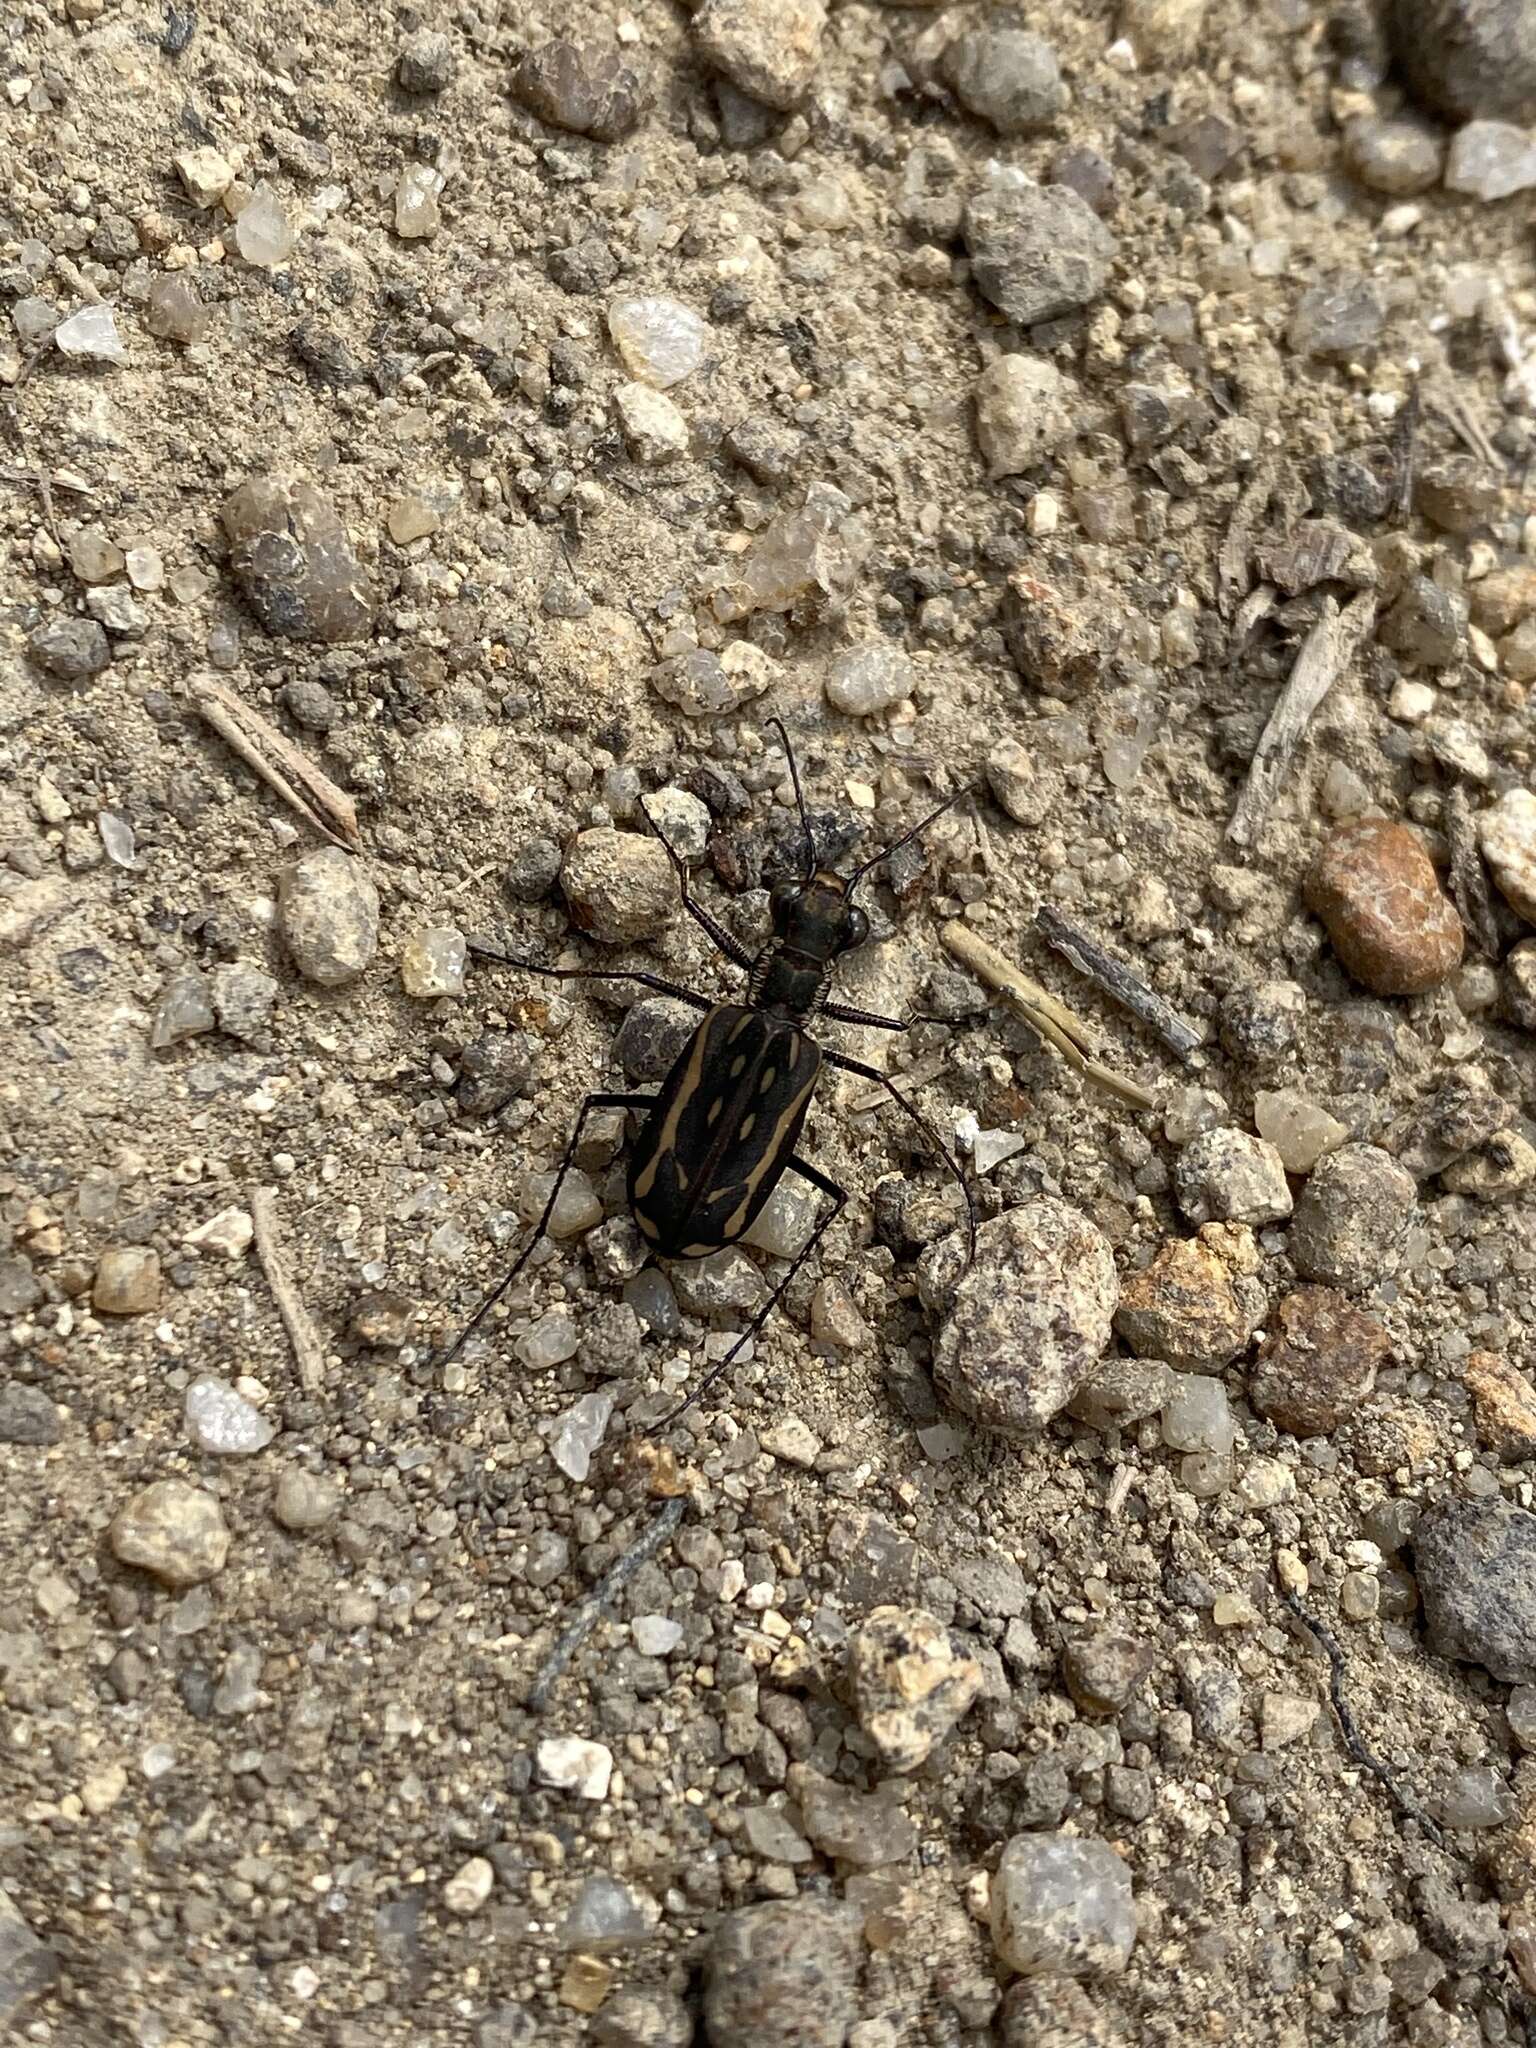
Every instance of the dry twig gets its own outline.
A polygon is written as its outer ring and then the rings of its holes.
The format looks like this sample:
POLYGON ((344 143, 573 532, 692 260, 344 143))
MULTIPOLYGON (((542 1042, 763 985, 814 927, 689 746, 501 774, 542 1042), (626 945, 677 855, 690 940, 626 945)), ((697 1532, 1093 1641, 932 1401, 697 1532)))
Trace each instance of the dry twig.
POLYGON ((1200 1033, 1120 960, 1051 905, 1043 902, 1037 909, 1036 924, 1049 945, 1113 1001, 1139 1019, 1178 1057, 1186 1061, 1201 1043, 1200 1033))
POLYGON ((1378 603, 1373 592, 1361 592, 1340 613, 1333 599, 1325 599, 1321 614, 1304 641, 1252 757, 1248 777, 1227 829, 1227 837, 1242 848, 1253 846, 1308 724, 1373 627, 1378 603))
POLYGON ((262 1268, 293 1347, 301 1384, 306 1391, 317 1391, 324 1383, 324 1352, 314 1323, 288 1276, 277 1247, 274 1191, 268 1187, 251 1190, 250 1203, 255 1245, 262 1268))
POLYGON ((188 689, 193 706, 203 718, 286 803, 332 843, 354 850, 362 843, 352 800, 273 726, 217 678, 204 674, 189 678, 188 689))
POLYGON ((1253 531, 1263 514, 1273 490, 1278 466, 1278 458, 1271 453, 1259 462, 1248 484, 1239 497, 1218 553, 1216 566, 1219 606, 1223 615, 1229 617, 1249 589, 1253 531))
POLYGON ((530 1710, 539 1714, 546 1706, 553 1688, 577 1650, 627 1584, 676 1531, 686 1513, 687 1501, 682 1495, 671 1498, 578 1606, 558 1635, 541 1664, 525 1700, 530 1710))
POLYGON ((942 927, 941 941, 958 962, 1011 1002, 1034 1031, 1086 1078, 1138 1110, 1156 1106, 1151 1093, 1100 1064, 1093 1056, 1092 1036, 1083 1020, 958 919, 942 927))

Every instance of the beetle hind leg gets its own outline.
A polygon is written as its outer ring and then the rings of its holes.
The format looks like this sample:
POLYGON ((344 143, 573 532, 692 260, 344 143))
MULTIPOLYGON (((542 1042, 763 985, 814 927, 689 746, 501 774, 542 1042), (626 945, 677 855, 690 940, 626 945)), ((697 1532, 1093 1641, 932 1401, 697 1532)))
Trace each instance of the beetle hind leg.
POLYGON ((831 1199, 833 1205, 822 1217, 769 1298, 726 1354, 682 1401, 646 1431, 649 1436, 667 1428, 701 1400, 729 1370, 748 1341, 757 1336, 800 1269, 815 1250, 826 1231, 841 1213, 849 1198, 846 1190, 811 1164, 794 1155, 787 1163, 786 1170, 797 1174, 831 1199))
POLYGON ((588 1095, 583 1102, 537 1225, 510 1270, 498 1285, 485 1299, 439 1362, 441 1368, 451 1363, 469 1338, 516 1281, 538 1244, 545 1235, 565 1179, 574 1158, 584 1124, 590 1114, 601 1109, 648 1110, 653 1106, 650 1096, 622 1093, 596 1092, 588 1095))

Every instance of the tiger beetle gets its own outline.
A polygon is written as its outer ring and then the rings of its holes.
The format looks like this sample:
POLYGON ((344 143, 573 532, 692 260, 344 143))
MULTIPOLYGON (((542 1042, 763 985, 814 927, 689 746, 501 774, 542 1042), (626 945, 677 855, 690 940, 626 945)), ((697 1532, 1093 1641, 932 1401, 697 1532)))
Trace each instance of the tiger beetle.
POLYGON ((614 1108, 644 1114, 627 1173, 627 1203, 652 1259, 699 1259, 724 1249, 742 1238, 788 1171, 802 1178, 831 1202, 761 1310, 726 1354, 655 1428, 666 1428, 710 1390, 759 1330, 847 1202, 847 1190, 794 1151, 823 1064, 877 1083, 901 1107, 953 1173, 965 1200, 968 1256, 974 1253, 975 1209, 963 1172, 944 1141, 890 1078, 873 1066, 818 1045, 809 1033, 814 1020, 904 1032, 923 1018, 892 1019, 828 999, 838 962, 869 937, 869 917, 852 899, 862 879, 970 792, 963 788, 846 879, 819 865, 789 736, 777 719, 769 721, 785 749, 801 828, 803 856, 800 875, 777 882, 770 892, 771 935, 755 958, 691 892, 687 867, 647 812, 678 878, 682 906, 726 957, 749 976, 744 1001, 721 1003, 648 972, 546 966, 476 938, 468 942, 474 955, 555 980, 626 981, 684 1002, 704 1014, 655 1096, 597 1091, 586 1096, 533 1235, 506 1276, 445 1354, 447 1363, 516 1280, 546 1231, 589 1115, 614 1108))

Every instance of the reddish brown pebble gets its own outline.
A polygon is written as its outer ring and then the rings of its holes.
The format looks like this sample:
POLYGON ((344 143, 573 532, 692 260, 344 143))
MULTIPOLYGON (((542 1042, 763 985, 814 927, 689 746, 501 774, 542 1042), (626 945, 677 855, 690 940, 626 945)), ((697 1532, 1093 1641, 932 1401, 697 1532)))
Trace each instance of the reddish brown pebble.
POLYGON ((1500 1355, 1482 1350, 1468 1356, 1463 1374, 1472 1397, 1478 1438, 1504 1462, 1511 1463, 1536 1458, 1536 1389, 1525 1375, 1500 1355))
POLYGON ((1330 1288, 1312 1286, 1296 1289, 1282 1300, 1250 1376, 1249 1397, 1254 1408, 1281 1429, 1301 1438, 1328 1434, 1355 1412, 1372 1390, 1378 1368, 1389 1358, 1390 1345, 1386 1332, 1377 1320, 1354 1307, 1345 1296, 1330 1288))
POLYGON ((1165 1241, 1147 1267, 1124 1282, 1114 1329, 1138 1356, 1161 1359, 1181 1370, 1201 1373, 1218 1372, 1245 1348, 1264 1310, 1264 1290, 1252 1277, 1260 1262, 1252 1231, 1241 1225, 1207 1224, 1195 1239, 1165 1241))
POLYGON ((1321 848, 1305 881, 1305 901, 1324 923, 1339 959, 1353 978, 1378 995, 1420 994, 1441 984, 1461 963, 1465 939, 1457 912, 1442 891, 1423 839, 1409 826, 1382 819, 1355 819, 1338 826, 1321 848))

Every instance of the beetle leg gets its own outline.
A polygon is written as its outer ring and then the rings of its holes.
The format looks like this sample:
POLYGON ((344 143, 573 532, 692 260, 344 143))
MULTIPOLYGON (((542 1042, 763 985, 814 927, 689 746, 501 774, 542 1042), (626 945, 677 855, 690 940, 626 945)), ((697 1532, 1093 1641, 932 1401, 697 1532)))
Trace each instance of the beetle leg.
POLYGON ((491 960, 548 978, 563 979, 598 979, 636 983, 705 1011, 715 1006, 713 1000, 665 979, 643 971, 622 971, 591 968, 557 968, 510 953, 493 942, 470 936, 467 940, 468 949, 475 957, 491 960))
POLYGON ((975 1207, 970 1188, 962 1168, 933 1126, 885 1073, 870 1065, 829 1049, 824 1054, 826 1064, 876 1083, 885 1089, 940 1155, 959 1186, 966 1206, 967 1230, 967 1263, 974 1259, 976 1231, 975 1207))
POLYGON ((841 1213, 848 1199, 847 1191, 817 1168, 795 1155, 787 1161, 786 1170, 796 1173, 832 1200, 833 1206, 823 1216, 764 1305, 726 1354, 687 1395, 684 1400, 651 1428, 647 1434, 669 1427, 690 1408, 697 1404, 730 1368, 749 1339, 756 1337, 802 1266, 816 1248, 825 1232, 841 1213))
POLYGON ((594 1092, 585 1098, 537 1225, 511 1269, 499 1284, 485 1299, 439 1363, 444 1366, 451 1362, 474 1331, 515 1282, 545 1233, 577 1148, 584 1123, 592 1112, 599 1109, 647 1110, 653 1106, 651 1097, 637 1094, 594 1092))
POLYGON ((753 956, 714 915, 694 898, 690 891, 688 870, 684 862, 646 808, 642 799, 641 808, 667 855, 677 876, 683 908, 705 931, 717 948, 735 964, 749 972, 754 964, 753 956))
POLYGON ((858 1008, 838 1003, 825 1003, 818 1014, 828 1019, 841 1023, 896 1032, 904 1032, 921 1023, 950 1023, 955 1021, 915 1011, 902 1019, 890 1018, 858 1008))

